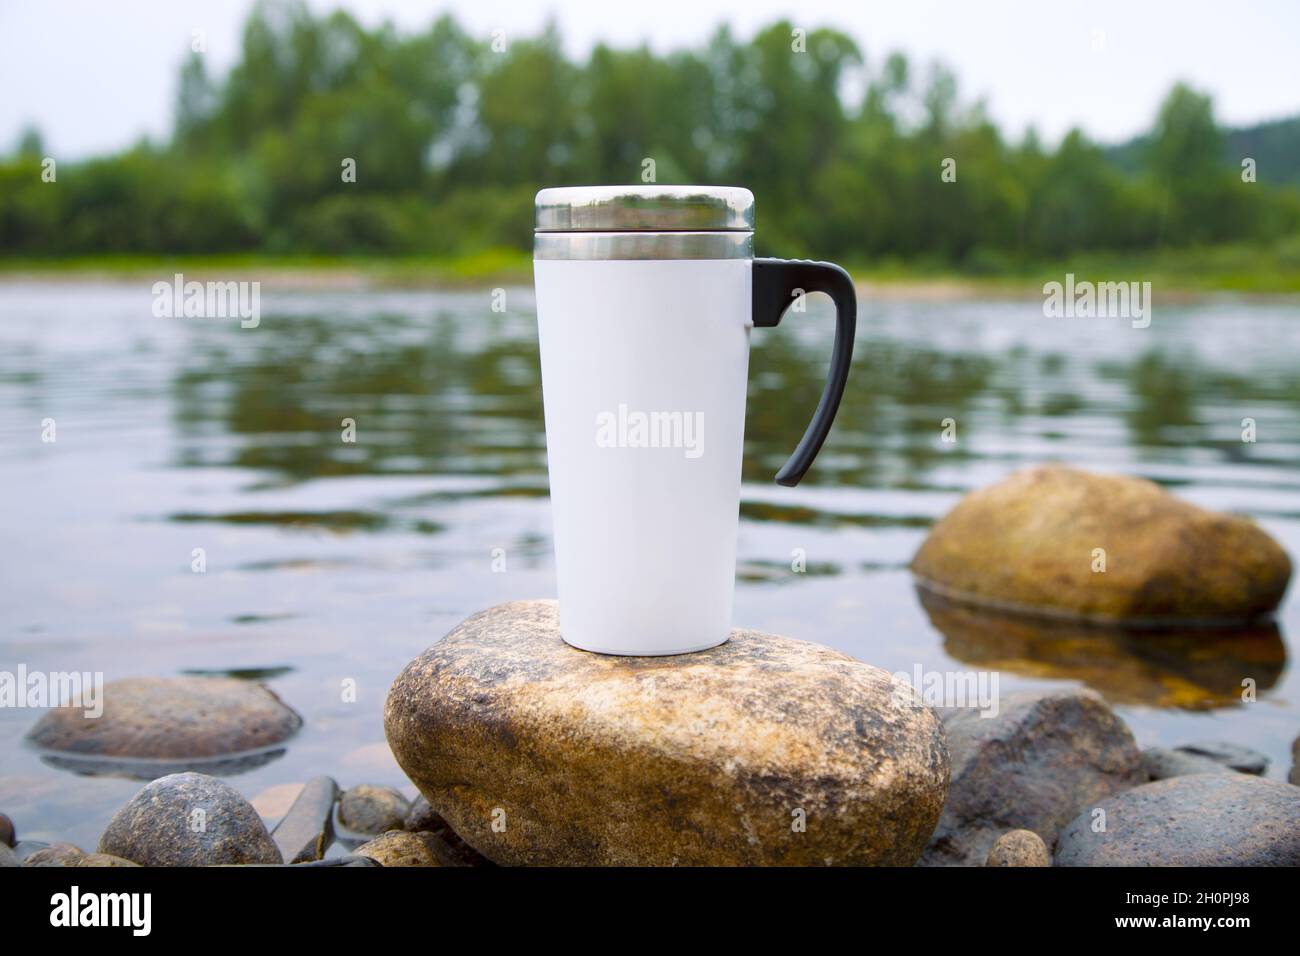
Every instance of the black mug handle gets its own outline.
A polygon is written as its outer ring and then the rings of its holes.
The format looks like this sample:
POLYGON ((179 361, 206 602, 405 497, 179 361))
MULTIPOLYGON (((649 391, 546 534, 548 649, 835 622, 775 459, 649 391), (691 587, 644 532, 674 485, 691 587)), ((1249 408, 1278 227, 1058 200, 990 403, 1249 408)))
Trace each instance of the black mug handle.
POLYGON ((836 311, 836 330, 828 380, 812 420, 795 450, 776 476, 776 482, 784 486, 795 486, 804 477, 827 437, 841 401, 850 369, 856 328, 856 297, 853 282, 845 270, 834 264, 814 261, 755 258, 753 262, 752 293, 753 324, 757 327, 776 327, 798 293, 823 292, 832 298, 836 311))

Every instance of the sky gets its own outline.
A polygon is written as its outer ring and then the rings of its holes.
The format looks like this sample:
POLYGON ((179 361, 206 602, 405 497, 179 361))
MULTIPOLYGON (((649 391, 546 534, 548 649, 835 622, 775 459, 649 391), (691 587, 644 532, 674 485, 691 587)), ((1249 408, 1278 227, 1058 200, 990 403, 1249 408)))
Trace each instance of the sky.
MULTIPOLYGON (((831 25, 852 35, 873 65, 894 49, 917 61, 943 60, 957 74, 963 99, 983 98, 993 119, 1013 138, 1032 124, 1049 144, 1076 125, 1100 142, 1118 142, 1148 129, 1160 101, 1174 81, 1183 80, 1213 94, 1220 123, 1239 125, 1300 114, 1300 1, 1208 2, 1201 0, 1105 0, 1052 2, 1007 0, 908 0, 820 3, 809 0, 552 0, 542 3, 502 0, 307 0, 316 13, 343 7, 368 26, 390 19, 403 29, 418 29, 442 12, 452 12, 468 31, 486 37, 501 29, 507 38, 535 33, 550 17, 558 23, 570 54, 582 57, 596 41, 624 47, 646 42, 657 52, 699 43, 725 21, 743 38, 782 16, 807 29, 831 25)), ((206 37, 209 75, 224 75, 237 57, 241 28, 253 0, 0 0, 0 153, 11 150, 25 125, 34 124, 43 132, 47 152, 68 160, 119 150, 145 135, 165 141, 171 128, 179 65, 197 29, 206 37)))

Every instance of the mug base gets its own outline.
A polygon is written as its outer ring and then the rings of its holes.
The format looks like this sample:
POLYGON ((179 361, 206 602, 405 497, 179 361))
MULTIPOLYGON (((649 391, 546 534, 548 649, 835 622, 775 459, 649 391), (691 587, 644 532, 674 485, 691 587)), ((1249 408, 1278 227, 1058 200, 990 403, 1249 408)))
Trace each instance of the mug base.
POLYGON ((565 643, 577 649, 607 656, 640 657, 650 657, 673 656, 694 653, 710 649, 719 646, 729 640, 730 634, 724 635, 721 639, 705 643, 678 648, 657 650, 613 649, 579 642, 571 639, 562 633, 561 636, 565 643))

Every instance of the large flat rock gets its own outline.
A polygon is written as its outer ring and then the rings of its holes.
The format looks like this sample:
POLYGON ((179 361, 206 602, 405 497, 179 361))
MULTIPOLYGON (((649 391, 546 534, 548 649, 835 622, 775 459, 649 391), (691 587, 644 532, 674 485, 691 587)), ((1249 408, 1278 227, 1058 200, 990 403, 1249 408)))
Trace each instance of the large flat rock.
POLYGON ((503 604, 471 617, 405 668, 391 688, 384 717, 388 741, 400 765, 451 828, 485 857, 502 864, 708 865, 912 864, 940 818, 950 770, 941 727, 934 713, 897 692, 889 674, 826 647, 740 628, 719 648, 677 657, 633 658, 602 656, 571 648, 561 640, 555 601, 503 604))

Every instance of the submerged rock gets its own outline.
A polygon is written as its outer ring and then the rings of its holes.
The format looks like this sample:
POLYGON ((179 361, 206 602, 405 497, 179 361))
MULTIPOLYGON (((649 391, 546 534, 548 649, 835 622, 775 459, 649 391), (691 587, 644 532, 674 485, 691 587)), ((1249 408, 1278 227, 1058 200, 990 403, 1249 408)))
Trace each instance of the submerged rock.
POLYGON ((153 777, 193 765, 225 772, 255 767, 279 754, 265 749, 284 741, 299 729, 302 719, 261 684, 228 678, 204 677, 127 678, 103 685, 103 715, 88 716, 82 707, 60 707, 49 711, 27 736, 34 745, 52 751, 48 762, 74 770, 153 777), (222 762, 236 760, 231 767, 222 762))
POLYGON ((1061 831, 1054 862, 1063 866, 1300 866, 1300 788, 1278 781, 1237 773, 1209 773, 1178 777, 1148 784, 1103 800, 1084 810, 1061 831))
POLYGON ((1174 749, 1180 752, 1208 759, 1231 770, 1252 775, 1264 775, 1270 760, 1267 756, 1242 745, 1221 741, 1200 741, 1193 743, 1179 746, 1174 749))
POLYGON ((988 855, 985 865, 991 867, 1044 867, 1051 866, 1051 857, 1041 837, 1029 830, 1017 829, 1002 834, 994 843, 988 855))
POLYGON ((294 802, 272 832, 271 837, 279 848, 285 863, 297 863, 322 859, 333 838, 333 812, 338 793, 337 783, 329 776, 320 776, 311 780, 302 788, 294 802))
POLYGON ((281 864, 281 853, 255 810, 238 792, 221 780, 195 773, 180 773, 160 778, 147 785, 114 815, 99 843, 98 851, 148 866, 193 866, 223 864, 281 864))
POLYGON ((507 864, 912 864, 935 826, 947 790, 948 760, 936 714, 899 693, 889 674, 826 647, 739 628, 718 648, 678 657, 620 658, 579 651, 562 642, 553 600, 500 604, 465 621, 403 670, 391 688, 384 717, 388 741, 400 765, 456 833, 489 860, 507 864))
POLYGON ((923 586, 959 600, 1018 609, 1116 621, 1165 623, 1183 620, 1228 621, 1248 620, 1275 611, 1285 591, 1292 571, 1290 558, 1275 540, 1247 518, 1210 512, 1171 496, 1155 483, 1137 478, 1095 474, 1059 465, 1023 470, 997 484, 969 494, 935 526, 913 560, 912 569, 923 586))
POLYGON ((1070 689, 1043 694, 1027 692, 1004 697, 997 716, 983 718, 977 710, 946 711, 944 723, 953 768, 949 794, 938 826, 922 858, 922 865, 979 865, 985 862, 995 841, 1007 829, 1026 829, 1035 832, 1049 848, 1054 845, 1059 829, 1076 816, 1085 805, 1146 781, 1140 755, 1130 731, 1096 692, 1070 689))
POLYGON ((406 798, 395 788, 363 784, 348 788, 339 799, 339 821, 352 832, 368 835, 382 834, 388 831, 401 829, 410 807, 406 798))

